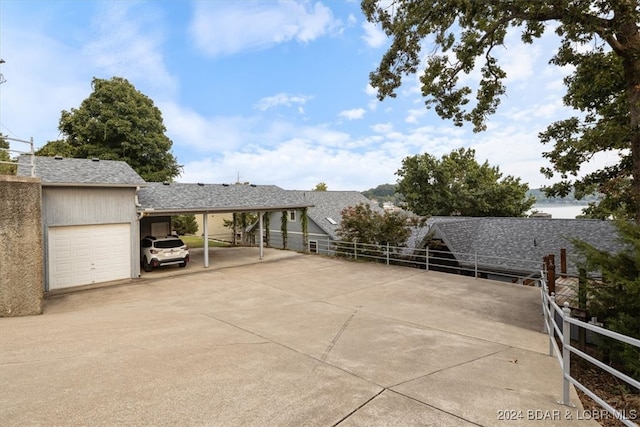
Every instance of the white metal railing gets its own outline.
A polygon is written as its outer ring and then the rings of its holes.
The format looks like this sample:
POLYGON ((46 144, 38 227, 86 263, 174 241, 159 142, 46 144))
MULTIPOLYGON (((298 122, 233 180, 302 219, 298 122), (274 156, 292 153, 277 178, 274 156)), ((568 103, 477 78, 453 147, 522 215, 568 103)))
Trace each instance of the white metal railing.
POLYGON ((548 289, 544 274, 541 274, 541 289, 545 328, 549 336, 549 356, 555 355, 558 360, 562 370, 563 384, 562 401, 558 402, 564 405, 571 406, 569 395, 570 391, 570 384, 572 384, 596 402, 624 424, 631 427, 638 425, 632 419, 638 419, 640 415, 634 412, 632 414, 616 409, 570 375, 570 357, 572 353, 584 359, 620 379, 639 390, 640 390, 640 382, 609 366, 571 345, 571 325, 591 331, 636 347, 640 349, 640 340, 620 334, 587 322, 571 317, 571 310, 567 301, 561 307, 556 303, 554 294, 549 295, 548 289), (557 314, 562 318, 562 327, 560 328, 555 319, 557 314), (556 337, 561 341, 562 348, 560 350, 556 337))
POLYGON ((405 266, 462 274, 475 277, 491 277, 514 280, 521 282, 528 280, 536 281, 542 264, 540 260, 528 259, 520 259, 496 256, 479 253, 462 253, 426 248, 410 248, 398 246, 369 244, 352 241, 338 241, 326 239, 327 240, 317 240, 316 253, 381 263, 405 266))
MULTIPOLYGON (((0 150, 3 150, 9 153, 22 154, 30 154, 30 164, 29 162, 30 170, 30 176, 35 177, 35 160, 34 155, 35 155, 33 139, 31 137, 29 141, 3 136, 1 138, 5 140, 10 141, 27 144, 29 144, 29 151, 15 150, 8 148, 0 148, 0 150)), ((10 161, 0 161, 0 164, 16 165, 16 169, 18 166, 18 161, 8 160, 10 161)))

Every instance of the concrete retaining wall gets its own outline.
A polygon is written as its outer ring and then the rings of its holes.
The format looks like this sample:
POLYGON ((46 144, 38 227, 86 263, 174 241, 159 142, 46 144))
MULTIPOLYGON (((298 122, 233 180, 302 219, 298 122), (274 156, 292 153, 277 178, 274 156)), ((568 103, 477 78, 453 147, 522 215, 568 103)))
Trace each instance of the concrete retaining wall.
POLYGON ((43 253, 41 207, 41 183, 39 178, 0 175, 0 317, 24 316, 41 314, 43 301, 43 253))

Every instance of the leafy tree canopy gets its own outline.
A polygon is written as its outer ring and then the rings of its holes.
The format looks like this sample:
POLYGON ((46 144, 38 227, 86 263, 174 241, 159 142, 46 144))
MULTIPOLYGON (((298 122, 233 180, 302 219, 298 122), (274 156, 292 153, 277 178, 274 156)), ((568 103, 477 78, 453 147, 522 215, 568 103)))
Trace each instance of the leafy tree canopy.
POLYGON ((317 184, 313 190, 313 191, 317 191, 321 192, 329 190, 328 189, 327 184, 323 182, 321 182, 317 184))
POLYGON ((341 240, 350 241, 356 240, 359 243, 382 245, 388 244, 395 247, 403 246, 410 234, 409 225, 405 216, 397 213, 392 213, 386 212, 383 214, 373 211, 369 204, 362 203, 353 207, 349 207, 342 210, 341 215, 342 219, 337 233, 341 240))
POLYGON ((500 217, 507 216, 522 216, 535 202, 535 198, 526 196, 528 185, 520 182, 520 179, 509 176, 503 178, 499 168, 490 166, 486 160, 482 165, 475 160, 475 150, 462 148, 444 156, 439 160, 427 153, 408 157, 403 160, 402 167, 396 173, 399 177, 397 190, 403 195, 409 209, 418 215, 429 216, 435 215, 488 216, 500 217))
MULTIPOLYGON (((8 162, 13 161, 8 150, 10 146, 9 142, 3 138, 2 134, 0 134, 0 161, 8 162)), ((0 174, 11 175, 15 175, 16 171, 16 166, 8 164, 0 164, 0 174)))
POLYGON ((190 214, 188 215, 178 215, 172 216, 171 220, 172 224, 172 229, 179 235, 195 234, 198 230, 198 225, 196 220, 195 215, 190 214))
POLYGON ((577 110, 577 116, 550 125, 540 136, 542 143, 552 143, 554 147, 543 155, 550 160, 552 166, 541 170, 548 178, 559 176, 561 181, 547 189, 549 196, 565 195, 573 184, 577 196, 598 191, 606 196, 601 208, 621 216, 630 216, 640 221, 640 11, 637 0, 557 0, 552 2, 536 0, 431 0, 401 0, 394 1, 362 0, 362 10, 370 22, 380 24, 392 42, 376 70, 370 74, 370 83, 378 90, 378 98, 394 97, 403 77, 424 71, 420 78, 427 108, 433 107, 438 115, 459 125, 471 121, 475 131, 485 130, 487 117, 495 112, 505 91, 504 81, 506 75, 494 53, 495 48, 502 45, 510 28, 514 28, 521 32, 521 40, 528 45, 541 37, 549 23, 560 37, 560 46, 550 62, 559 66, 572 65, 575 71, 564 80, 568 91, 563 102, 577 110), (618 164, 581 176, 580 170, 596 153, 611 150, 621 155, 618 164), (471 73, 479 65, 480 73, 474 100, 472 87, 460 84, 460 77, 471 73), (425 39, 432 43, 425 60, 420 53, 425 39))
POLYGON ((93 92, 81 103, 80 108, 62 111, 59 128, 65 139, 48 143, 37 152, 41 155, 59 155, 82 158, 97 157, 106 160, 118 160, 125 161, 146 181, 170 181, 181 173, 181 167, 171 152, 172 142, 166 135, 161 113, 150 98, 140 92, 124 78, 114 77, 108 80, 96 78, 92 80, 93 92))

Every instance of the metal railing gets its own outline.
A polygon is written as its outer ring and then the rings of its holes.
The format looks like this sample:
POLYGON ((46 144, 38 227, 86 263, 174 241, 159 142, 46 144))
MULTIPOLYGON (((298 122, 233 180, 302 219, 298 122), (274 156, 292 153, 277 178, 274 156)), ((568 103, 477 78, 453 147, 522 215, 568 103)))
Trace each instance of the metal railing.
MULTIPOLYGON (((0 150, 3 150, 9 153, 14 153, 19 155, 24 154, 30 154, 30 164, 29 162, 30 170, 30 176, 33 177, 35 176, 35 155, 33 139, 31 137, 29 141, 3 136, 1 138, 5 140, 10 141, 27 144, 29 144, 29 151, 15 150, 8 148, 0 148, 0 150)), ((1 161, 0 159, 0 164, 16 165, 16 169, 18 166, 18 160, 1 161)))
POLYGON ((393 265, 397 265, 458 274, 479 278, 491 278, 521 283, 527 282, 532 284, 537 281, 542 263, 538 260, 530 259, 520 259, 496 256, 479 253, 462 253, 428 248, 412 248, 388 245, 378 245, 349 241, 318 240, 316 248, 307 248, 310 252, 335 256, 361 261, 368 261, 393 265))
POLYGON ((625 425, 631 427, 638 425, 631 420, 640 415, 635 413, 629 414, 613 407, 572 376, 570 372, 571 354, 578 356, 639 390, 640 390, 640 381, 630 377, 580 350, 571 344, 571 325, 608 337, 633 346, 640 349, 640 340, 617 333, 593 324, 582 321, 572 317, 568 302, 564 302, 563 307, 557 305, 555 294, 549 295, 545 274, 541 274, 541 291, 545 328, 549 336, 549 356, 555 355, 559 362, 562 371, 563 387, 561 404, 571 406, 570 399, 570 384, 572 384, 597 403, 625 425), (556 313, 561 319, 561 328, 555 319, 556 313), (556 338, 561 342, 562 350, 558 344, 556 338))

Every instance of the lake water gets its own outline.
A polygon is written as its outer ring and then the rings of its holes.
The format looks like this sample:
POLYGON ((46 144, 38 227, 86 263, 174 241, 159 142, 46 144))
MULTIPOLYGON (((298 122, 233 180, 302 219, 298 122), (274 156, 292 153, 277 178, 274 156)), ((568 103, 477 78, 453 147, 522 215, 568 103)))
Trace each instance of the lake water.
POLYGON ((532 210, 536 210, 540 212, 551 214, 552 218, 556 218, 575 219, 575 217, 582 214, 582 210, 588 206, 586 205, 537 205, 537 204, 533 206, 532 210))

